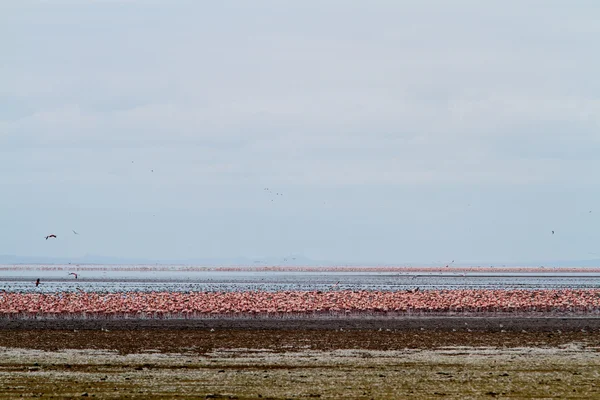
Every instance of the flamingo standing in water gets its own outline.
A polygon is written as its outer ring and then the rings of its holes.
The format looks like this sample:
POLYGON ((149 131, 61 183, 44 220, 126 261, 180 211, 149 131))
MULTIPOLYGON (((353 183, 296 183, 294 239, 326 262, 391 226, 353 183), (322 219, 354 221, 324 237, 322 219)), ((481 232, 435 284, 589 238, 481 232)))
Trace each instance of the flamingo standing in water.
POLYGON ((36 287, 40 284, 40 279, 38 278, 35 283, 36 287))

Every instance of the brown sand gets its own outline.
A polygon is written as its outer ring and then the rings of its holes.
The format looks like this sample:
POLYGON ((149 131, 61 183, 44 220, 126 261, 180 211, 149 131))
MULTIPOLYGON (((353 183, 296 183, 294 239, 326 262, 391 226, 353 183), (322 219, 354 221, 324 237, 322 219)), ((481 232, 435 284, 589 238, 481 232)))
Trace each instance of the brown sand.
POLYGON ((352 399, 441 398, 600 398, 600 320, 592 318, 530 319, 450 318, 319 320, 266 320, 215 319, 211 320, 45 321, 25 320, 0 322, 0 398, 27 396, 59 397, 136 398, 348 398, 352 399))

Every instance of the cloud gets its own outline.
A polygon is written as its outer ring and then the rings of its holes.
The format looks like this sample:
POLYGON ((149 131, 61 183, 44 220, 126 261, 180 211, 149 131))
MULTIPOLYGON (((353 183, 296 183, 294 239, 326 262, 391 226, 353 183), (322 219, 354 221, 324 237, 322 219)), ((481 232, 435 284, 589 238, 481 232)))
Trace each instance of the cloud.
MULTIPOLYGON (((206 158, 220 166, 214 178, 221 182, 235 182, 241 173, 301 184, 360 184, 368 182, 385 184, 463 182, 522 183, 544 181, 553 176, 559 162, 542 162, 542 158, 569 159, 587 154, 588 160, 594 158, 590 145, 599 146, 595 107, 599 104, 594 100, 574 102, 566 99, 496 96, 475 100, 456 101, 448 107, 443 102, 412 104, 406 99, 396 103, 384 97, 365 98, 366 109, 357 106, 351 113, 352 102, 333 101, 340 98, 322 96, 312 104, 307 99, 297 97, 274 103, 202 107, 189 104, 156 104, 106 112, 87 110, 75 105, 44 111, 13 121, 5 121, 0 125, 4 134, 4 148, 13 150, 36 148, 61 150, 94 149, 102 154, 127 149, 162 149, 155 160, 157 164, 173 163, 193 171, 195 163, 206 171, 206 158)), ((46 153, 38 160, 51 161, 52 154, 46 153)))
MULTIPOLYGON (((111 1, 12 2, 0 5, 0 46, 5 49, 0 67, 0 183, 12 194, 1 199, 8 210, 16 207, 24 215, 53 225, 85 206, 109 229, 105 213, 114 213, 111 220, 119 222, 134 209, 144 210, 127 231, 129 236, 175 225, 166 218, 156 226, 143 219, 145 211, 158 209, 174 215, 202 215, 202 221, 225 235, 223 226, 252 226, 264 236, 264 252, 272 241, 287 249, 302 241, 327 258, 327 238, 336 237, 335 249, 343 250, 351 238, 367 245, 356 255, 384 251, 380 243, 395 247, 381 232, 396 232, 391 224, 406 224, 425 242, 429 233, 437 238, 432 245, 449 250, 438 224, 478 226, 477 217, 457 216, 445 199, 454 196, 467 203, 466 189, 494 191, 488 198, 502 213, 504 235, 516 216, 526 221, 528 213, 519 203, 519 193, 549 187, 559 193, 578 187, 594 186, 593 171, 599 170, 600 132, 600 85, 595 78, 600 65, 594 46, 600 32, 594 28, 598 9, 595 3, 566 4, 559 1, 483 3, 477 1, 400 3, 389 0, 374 1, 367 9, 361 1, 283 2, 272 0, 247 3, 226 1, 216 3, 111 1), (266 186, 284 187, 304 200, 287 209, 248 192, 266 186), (436 212, 409 213, 429 199, 436 212), (352 233, 352 218, 362 218, 366 232, 352 233), (297 233, 278 234, 284 221, 299 228, 297 233), (334 198, 329 209, 321 208, 323 192, 334 198), (495 204, 494 196, 509 193, 495 204)), ((494 232, 480 240, 489 255, 496 251, 494 232)), ((417 252, 435 251, 413 242, 409 234, 402 238, 417 252)), ((469 233, 457 232, 454 244, 474 238, 469 233)), ((226 248, 227 237, 208 239, 219 248, 226 248)), ((244 248, 242 234, 229 248, 244 248)))

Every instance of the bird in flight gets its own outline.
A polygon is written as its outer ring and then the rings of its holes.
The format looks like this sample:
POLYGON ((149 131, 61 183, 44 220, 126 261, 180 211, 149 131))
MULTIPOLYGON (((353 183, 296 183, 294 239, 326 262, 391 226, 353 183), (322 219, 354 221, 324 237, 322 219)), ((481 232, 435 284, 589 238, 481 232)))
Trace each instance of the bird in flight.
POLYGON ((551 231, 552 233, 553 236, 555 232, 554 230, 551 231))
POLYGON ((74 275, 76 280, 78 278, 78 274, 76 273, 70 272, 69 275, 74 275))
POLYGON ((79 235, 79 233, 74 230, 71 231, 76 235, 79 235))
POLYGON ((54 238, 58 237, 54 234, 51 234, 47 236, 46 235, 45 239, 48 240, 48 238, 54 238))

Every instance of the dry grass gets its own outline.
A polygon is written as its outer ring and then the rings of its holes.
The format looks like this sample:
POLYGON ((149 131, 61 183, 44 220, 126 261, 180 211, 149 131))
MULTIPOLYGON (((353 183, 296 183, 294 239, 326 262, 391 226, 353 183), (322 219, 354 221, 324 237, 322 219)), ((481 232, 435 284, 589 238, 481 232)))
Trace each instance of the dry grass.
POLYGON ((410 397, 417 398, 574 398, 600 398, 600 353, 593 343, 573 343, 553 348, 489 348, 457 347, 432 350, 347 350, 278 352, 258 349, 219 349, 206 354, 145 353, 124 355, 114 351, 80 350, 46 351, 26 349, 1 349, 0 354, 0 397, 80 397, 84 394, 98 398, 235 398, 242 399, 273 398, 309 398, 390 399, 410 397))
POLYGON ((18 327, 7 324, 0 331, 0 398, 37 397, 71 398, 76 397, 160 399, 178 398, 301 399, 369 399, 430 398, 479 399, 483 398, 540 399, 549 398, 574 399, 600 398, 600 333, 597 320, 553 319, 536 321, 522 320, 439 319, 435 320, 294 321, 299 326, 284 325, 285 321, 214 321, 210 328, 205 321, 175 325, 159 321, 148 327, 138 322, 128 325, 122 321, 103 321, 101 326, 72 322, 61 325, 33 321, 18 327))

